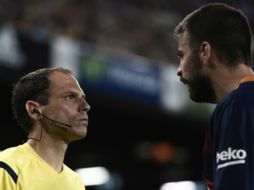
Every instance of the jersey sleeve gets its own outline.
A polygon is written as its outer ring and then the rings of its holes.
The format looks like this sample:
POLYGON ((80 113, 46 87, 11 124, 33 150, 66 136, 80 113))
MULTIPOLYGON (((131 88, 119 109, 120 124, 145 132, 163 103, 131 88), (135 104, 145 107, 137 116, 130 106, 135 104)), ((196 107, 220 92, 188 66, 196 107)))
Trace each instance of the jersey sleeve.
POLYGON ((253 134, 253 130, 251 126, 254 126, 253 112, 251 107, 238 101, 233 101, 224 105, 220 105, 214 117, 214 132, 213 130, 214 138, 213 136, 214 144, 214 166, 213 170, 215 173, 215 184, 216 190, 234 189, 238 189, 245 190, 253 189, 252 180, 249 176, 253 176, 253 171, 250 171, 253 166, 250 166, 254 159, 252 154, 253 148, 253 142, 252 138, 253 134))
POLYGON ((16 190, 17 176, 16 174, 9 165, 4 162, 0 161, 0 189, 7 190, 16 190))

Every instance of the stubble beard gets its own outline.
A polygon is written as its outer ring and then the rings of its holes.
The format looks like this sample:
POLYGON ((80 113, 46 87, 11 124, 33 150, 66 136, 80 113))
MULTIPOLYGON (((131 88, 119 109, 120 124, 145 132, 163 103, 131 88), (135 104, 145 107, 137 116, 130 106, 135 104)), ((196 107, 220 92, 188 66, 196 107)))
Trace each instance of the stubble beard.
POLYGON ((194 102, 201 103, 216 103, 216 100, 214 91, 212 87, 211 80, 206 76, 199 74, 198 73, 189 83, 189 89, 190 97, 194 102))
POLYGON ((194 65, 193 71, 194 71, 192 79, 188 81, 189 89, 189 93, 190 97, 194 102, 201 103, 216 103, 216 98, 214 90, 212 86, 212 83, 210 78, 204 74, 201 73, 202 68, 202 64, 199 58, 197 57, 193 57, 194 65))

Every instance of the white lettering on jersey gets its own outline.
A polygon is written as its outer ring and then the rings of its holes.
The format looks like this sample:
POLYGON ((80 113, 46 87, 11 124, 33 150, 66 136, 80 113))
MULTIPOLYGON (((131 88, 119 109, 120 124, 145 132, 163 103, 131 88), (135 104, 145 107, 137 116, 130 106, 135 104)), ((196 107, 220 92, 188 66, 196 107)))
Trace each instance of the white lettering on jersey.
POLYGON ((245 164, 245 159, 247 155, 246 151, 242 149, 233 149, 230 147, 226 150, 221 152, 217 152, 216 156, 217 170, 221 168, 233 165, 241 164, 245 164))

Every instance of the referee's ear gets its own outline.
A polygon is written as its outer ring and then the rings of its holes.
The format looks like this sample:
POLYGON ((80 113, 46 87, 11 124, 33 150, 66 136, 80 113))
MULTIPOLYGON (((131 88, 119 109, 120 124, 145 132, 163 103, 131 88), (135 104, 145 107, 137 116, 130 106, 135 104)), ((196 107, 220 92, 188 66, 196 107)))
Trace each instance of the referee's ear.
POLYGON ((40 104, 37 102, 32 100, 28 100, 25 105, 27 113, 32 120, 38 120, 40 119, 40 115, 37 113, 40 111, 38 111, 40 108, 40 104))

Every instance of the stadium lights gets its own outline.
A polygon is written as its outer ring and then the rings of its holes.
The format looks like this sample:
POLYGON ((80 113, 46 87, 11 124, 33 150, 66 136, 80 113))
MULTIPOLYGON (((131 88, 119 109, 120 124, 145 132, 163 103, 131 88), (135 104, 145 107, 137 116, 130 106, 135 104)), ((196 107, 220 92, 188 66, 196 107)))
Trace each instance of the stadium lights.
POLYGON ((178 182, 170 182, 166 183, 161 186, 160 190, 198 190, 197 186, 196 186, 195 182, 189 181, 182 181, 178 182))
POLYGON ((107 169, 103 167, 90 167, 88 168, 82 168, 74 170, 80 175, 86 186, 98 185, 102 185, 107 183, 110 179, 110 175, 107 169))

